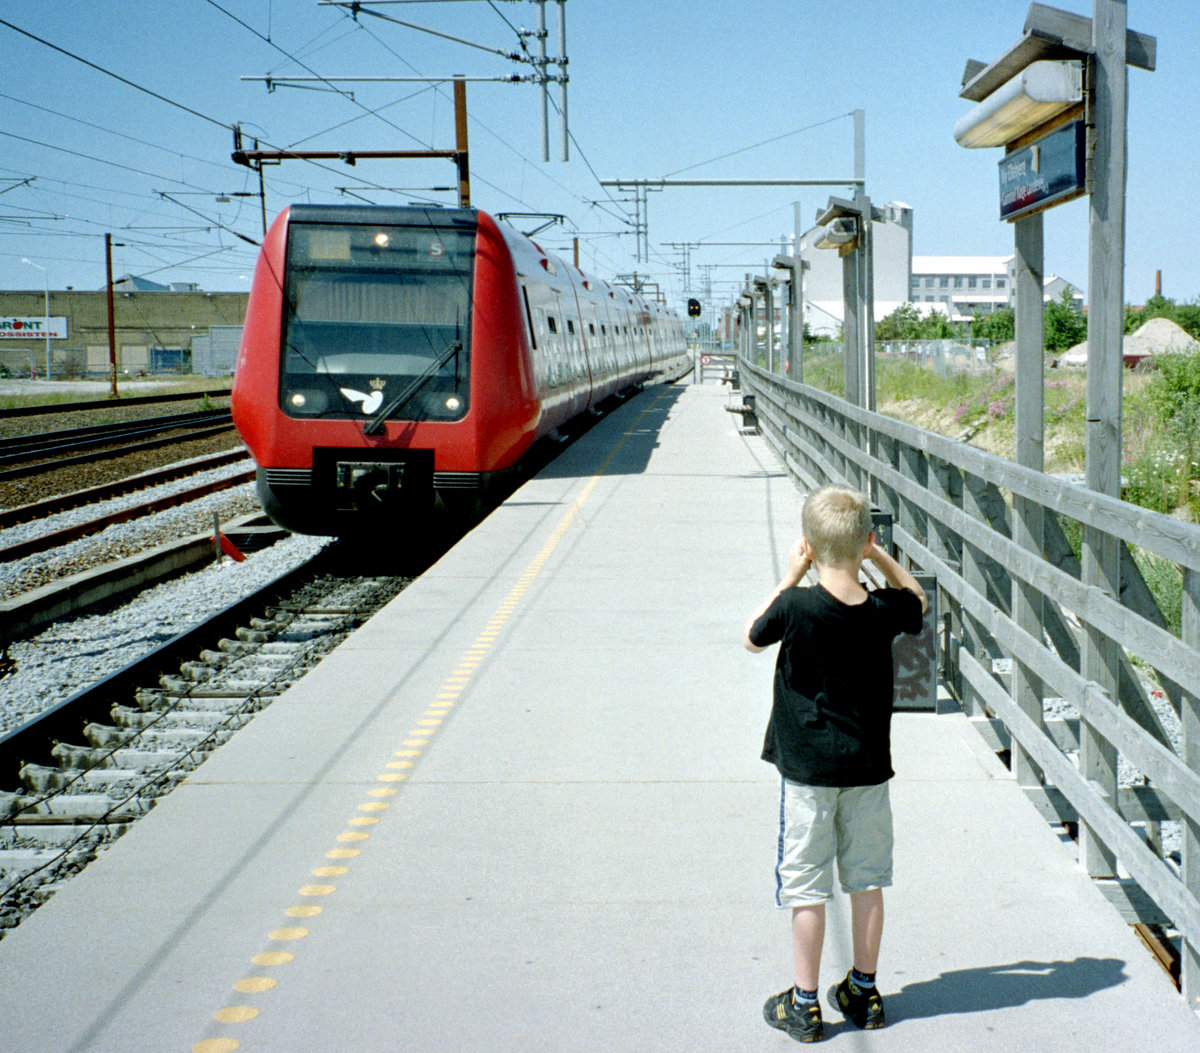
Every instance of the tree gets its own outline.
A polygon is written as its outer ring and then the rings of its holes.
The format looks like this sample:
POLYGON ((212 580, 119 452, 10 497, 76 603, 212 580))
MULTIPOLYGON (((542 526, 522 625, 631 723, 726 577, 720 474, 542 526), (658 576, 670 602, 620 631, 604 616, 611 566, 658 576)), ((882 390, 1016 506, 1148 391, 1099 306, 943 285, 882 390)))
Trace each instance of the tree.
POLYGON ((911 303, 904 303, 876 323, 875 340, 882 341, 912 340, 923 338, 922 326, 923 320, 919 310, 911 303))
POLYGON ((1087 335, 1087 323, 1080 306, 1072 297, 1069 290, 1064 289, 1059 301, 1051 301, 1045 305, 1044 316, 1045 348, 1049 351, 1059 351, 1068 349, 1084 341, 1087 335))
POLYGON ((875 332, 875 340, 880 341, 943 339, 952 338, 958 335, 954 327, 945 315, 938 311, 933 311, 926 315, 910 302, 899 306, 888 315, 876 323, 875 332))
POLYGON ((989 339, 996 343, 1001 343, 1015 339, 1015 318, 1014 311, 1009 308, 1003 308, 987 314, 976 314, 971 323, 971 336, 981 339, 989 339))

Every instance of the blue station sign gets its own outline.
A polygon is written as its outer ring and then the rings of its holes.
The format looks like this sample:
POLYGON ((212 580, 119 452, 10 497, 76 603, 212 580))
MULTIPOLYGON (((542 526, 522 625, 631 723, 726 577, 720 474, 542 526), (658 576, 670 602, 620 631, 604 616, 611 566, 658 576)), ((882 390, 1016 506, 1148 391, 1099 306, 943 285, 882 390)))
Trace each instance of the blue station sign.
POLYGON ((1071 122, 1027 146, 1008 154, 999 162, 1000 216, 1001 220, 1014 220, 1083 195, 1086 184, 1085 142, 1084 121, 1071 122))

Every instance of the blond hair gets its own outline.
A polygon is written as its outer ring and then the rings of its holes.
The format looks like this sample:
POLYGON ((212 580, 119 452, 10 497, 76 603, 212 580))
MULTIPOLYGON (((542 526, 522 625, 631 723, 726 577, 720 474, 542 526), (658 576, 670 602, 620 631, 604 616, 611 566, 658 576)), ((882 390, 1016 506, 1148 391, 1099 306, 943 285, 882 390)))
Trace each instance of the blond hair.
POLYGON ((842 486, 828 485, 811 493, 805 501, 802 512, 802 526, 804 537, 812 549, 815 563, 828 565, 855 562, 861 558, 872 529, 871 504, 866 495, 842 486))

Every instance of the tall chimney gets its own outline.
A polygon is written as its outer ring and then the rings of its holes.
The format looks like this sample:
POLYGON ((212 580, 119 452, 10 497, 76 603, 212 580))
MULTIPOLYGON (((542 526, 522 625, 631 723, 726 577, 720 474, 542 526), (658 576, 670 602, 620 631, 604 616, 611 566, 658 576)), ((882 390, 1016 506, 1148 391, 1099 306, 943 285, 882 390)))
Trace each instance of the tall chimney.
POLYGON ((1162 297, 1162 273, 1161 269, 1156 270, 1155 291, 1155 297, 1162 297))

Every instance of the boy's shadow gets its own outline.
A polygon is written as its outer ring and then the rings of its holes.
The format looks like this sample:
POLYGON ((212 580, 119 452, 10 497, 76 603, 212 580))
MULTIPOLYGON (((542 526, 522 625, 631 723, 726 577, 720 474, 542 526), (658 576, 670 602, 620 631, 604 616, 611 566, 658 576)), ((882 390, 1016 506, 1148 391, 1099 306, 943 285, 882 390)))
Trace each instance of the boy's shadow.
POLYGON ((1124 962, 1118 959, 1079 958, 1067 961, 1043 962, 1030 961, 946 972, 934 979, 908 984, 898 991, 884 995, 888 1022, 1016 1007, 1039 999, 1082 998, 1119 984, 1125 979, 1124 962))

